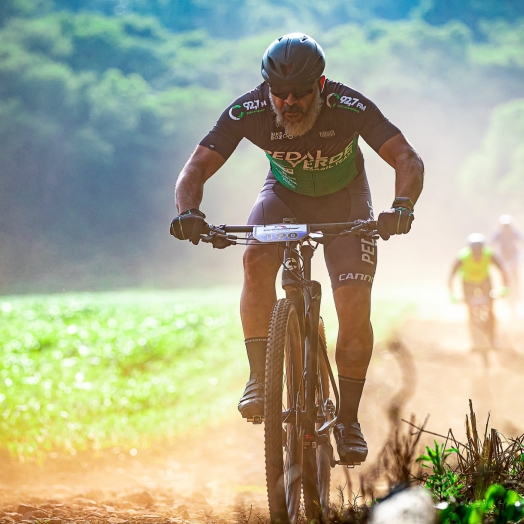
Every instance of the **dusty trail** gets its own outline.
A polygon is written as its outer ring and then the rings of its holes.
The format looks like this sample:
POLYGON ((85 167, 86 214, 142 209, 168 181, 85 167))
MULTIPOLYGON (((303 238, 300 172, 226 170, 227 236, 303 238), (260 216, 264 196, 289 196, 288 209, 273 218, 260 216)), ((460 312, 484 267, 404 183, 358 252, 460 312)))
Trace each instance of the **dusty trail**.
MULTIPOLYGON (((49 460, 45 468, 28 465, 14 465, 4 459, 0 461, 0 522, 8 523, 47 518, 51 524, 70 522, 109 522, 116 524, 131 522, 217 522, 221 520, 246 521, 239 512, 243 510, 262 517, 267 515, 263 453, 263 427, 248 424, 233 412, 230 418, 196 430, 193 434, 152 450, 140 450, 135 457, 117 447, 96 459, 78 455, 74 460, 49 460)), ((524 430, 524 406, 519 400, 524 369, 524 323, 507 317, 501 323, 502 346, 513 348, 513 355, 503 348, 493 355, 490 368, 485 370, 478 355, 469 352, 464 310, 446 305, 407 320, 399 332, 413 359, 414 369, 407 378, 415 390, 400 412, 401 416, 408 419, 413 412, 420 423, 430 413, 427 430, 445 434, 450 426, 460 441, 464 434, 464 416, 468 409, 468 399, 472 398, 480 426, 485 424, 487 413, 491 411, 490 425, 509 437, 520 435, 524 430)), ((398 360, 384 347, 377 345, 366 384, 360 420, 371 449, 367 464, 349 472, 354 487, 359 485, 359 475, 364 475, 379 453, 389 430, 384 408, 402 384, 398 360)), ((345 487, 346 479, 341 467, 333 471, 332 500, 337 502, 337 486, 345 487)))

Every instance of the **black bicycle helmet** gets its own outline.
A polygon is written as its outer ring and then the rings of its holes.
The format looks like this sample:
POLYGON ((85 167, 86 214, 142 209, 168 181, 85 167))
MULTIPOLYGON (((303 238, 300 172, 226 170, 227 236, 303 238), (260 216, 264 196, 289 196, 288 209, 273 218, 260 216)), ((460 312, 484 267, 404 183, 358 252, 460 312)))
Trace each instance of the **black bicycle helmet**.
POLYGON ((262 60, 261 73, 265 81, 271 85, 277 84, 294 85, 311 85, 321 77, 325 66, 325 54, 320 45, 312 38, 302 33, 292 33, 283 36, 271 43, 264 54, 262 60))

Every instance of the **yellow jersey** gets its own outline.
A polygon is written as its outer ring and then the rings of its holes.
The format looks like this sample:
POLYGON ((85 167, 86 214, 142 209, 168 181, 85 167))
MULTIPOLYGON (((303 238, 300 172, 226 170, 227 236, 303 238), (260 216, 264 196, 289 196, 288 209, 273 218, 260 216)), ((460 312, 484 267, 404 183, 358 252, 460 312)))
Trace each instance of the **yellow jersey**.
POLYGON ((493 252, 492 248, 488 246, 484 246, 482 250, 482 254, 479 260, 474 259, 471 247, 463 247, 458 253, 458 258, 461 262, 459 269, 464 282, 475 283, 479 283, 489 278, 489 268, 492 263, 493 252))

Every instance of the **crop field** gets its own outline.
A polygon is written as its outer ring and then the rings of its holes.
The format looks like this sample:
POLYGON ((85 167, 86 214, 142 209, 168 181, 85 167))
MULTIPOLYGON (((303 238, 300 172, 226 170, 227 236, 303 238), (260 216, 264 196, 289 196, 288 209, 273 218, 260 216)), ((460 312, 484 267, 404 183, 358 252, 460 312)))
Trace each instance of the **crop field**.
POLYGON ((44 452, 66 452, 72 454, 85 449, 99 450, 116 444, 146 445, 150 439, 184 432, 195 423, 202 420, 212 411, 219 411, 230 402, 230 387, 242 376, 245 366, 242 339, 234 295, 226 290, 222 292, 190 293, 135 293, 83 294, 17 297, 5 297, 0 300, 0 339, 2 346, 0 365, 0 446, 22 460, 41 459, 44 452))
MULTIPOLYGON (((239 289, 231 288, 177 291, 134 291, 0 297, 0 459, 10 467, 0 475, 0 502, 40 493, 42 500, 89 500, 91 504, 120 508, 116 499, 128 497, 122 511, 141 497, 162 514, 171 515, 173 501, 204 523, 210 510, 200 499, 204 498, 220 508, 229 497, 235 499, 238 521, 246 522, 250 509, 263 518, 265 497, 262 432, 239 418, 235 408, 248 372, 238 309, 239 289), (18 492, 1 486, 12 486, 5 472, 10 471, 18 492)), ((443 296, 420 289, 411 292, 408 300, 394 290, 374 298, 372 318, 376 343, 360 417, 370 443, 370 463, 344 477, 340 468, 333 470, 332 489, 347 492, 344 500, 333 507, 333 521, 366 523, 365 505, 373 502, 375 495, 403 481, 425 486, 438 507, 443 522, 508 522, 521 517, 524 468, 520 405, 511 404, 523 373, 520 323, 503 320, 501 330, 512 349, 500 349, 489 370, 483 370, 478 356, 468 352, 464 310, 448 304, 443 296), (432 414, 426 433, 390 425, 385 411, 401 391, 405 397, 397 407, 401 416, 432 414), (401 340, 404 356, 392 352, 389 340, 401 340), (466 413, 468 434, 462 436, 466 413), (467 398, 474 398, 473 407, 467 407, 467 398)), ((327 296, 323 309, 331 356, 336 336, 336 316, 327 296)), ((88 515, 91 507, 70 511, 88 515)))
MULTIPOLYGON (((234 408, 240 384, 245 382, 248 369, 238 311, 238 290, 220 289, 201 291, 94 293, 6 297, 0 298, 0 342, 2 346, 0 365, 0 446, 21 460, 42 459, 45 452, 74 454, 81 450, 100 450, 117 444, 145 446, 153 440, 180 434, 208 417, 234 408)), ((385 319, 380 324, 383 331, 389 321, 385 319)))

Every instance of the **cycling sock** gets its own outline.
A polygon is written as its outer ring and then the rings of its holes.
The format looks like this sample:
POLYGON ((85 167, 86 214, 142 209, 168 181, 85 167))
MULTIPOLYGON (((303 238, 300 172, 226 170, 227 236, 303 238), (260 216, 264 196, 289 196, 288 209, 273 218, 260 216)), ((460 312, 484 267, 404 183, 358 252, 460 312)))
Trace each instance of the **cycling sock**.
POLYGON ((358 422, 358 413, 359 403, 362 395, 365 379, 356 379, 345 377, 339 375, 340 403, 340 407, 338 421, 344 423, 358 422))
POLYGON ((256 372, 256 374, 259 380, 263 381, 265 377, 265 367, 266 355, 267 337, 258 337, 256 338, 245 339, 245 343, 250 366, 250 380, 256 372))

